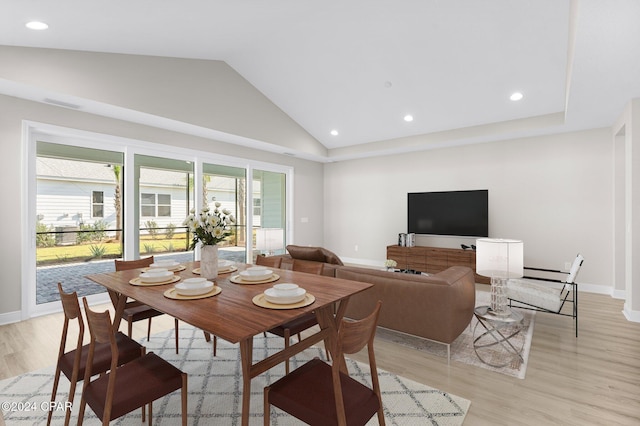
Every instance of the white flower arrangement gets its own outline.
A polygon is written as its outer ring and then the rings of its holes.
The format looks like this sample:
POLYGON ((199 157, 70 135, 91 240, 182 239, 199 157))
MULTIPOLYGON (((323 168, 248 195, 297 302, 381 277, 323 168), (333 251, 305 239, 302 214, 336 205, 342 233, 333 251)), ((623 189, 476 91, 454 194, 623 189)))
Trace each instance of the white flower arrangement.
POLYGON ((391 259, 388 259, 384 262, 384 266, 387 268, 394 268, 397 266, 397 262, 395 260, 391 259))
POLYGON ((215 245, 223 241, 232 234, 230 225, 235 224, 235 218, 227 208, 220 209, 221 203, 215 201, 215 207, 212 212, 209 207, 203 208, 197 216, 194 209, 190 213, 183 222, 183 226, 187 226, 193 234, 193 239, 189 248, 194 249, 198 243, 205 245, 215 245))

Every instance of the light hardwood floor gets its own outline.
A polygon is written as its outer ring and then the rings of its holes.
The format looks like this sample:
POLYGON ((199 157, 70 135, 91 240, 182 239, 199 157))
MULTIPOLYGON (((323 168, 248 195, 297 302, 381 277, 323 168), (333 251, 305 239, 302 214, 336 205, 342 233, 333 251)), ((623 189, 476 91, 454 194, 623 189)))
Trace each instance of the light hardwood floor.
MULTIPOLYGON (((580 293, 580 336, 575 339, 571 319, 547 314, 537 313, 526 378, 522 380, 455 362, 448 365, 445 359, 383 341, 376 341, 376 356, 380 368, 465 398, 472 402, 464 425, 640 425, 640 324, 628 322, 622 314, 623 302, 604 295, 580 293)), ((0 379, 53 365, 56 359, 62 321, 62 314, 54 314, 0 327, 0 379)), ((172 328, 174 320, 165 316, 153 319, 152 333, 172 328)), ((146 332, 146 321, 134 326, 134 337, 143 337, 146 332)), ((486 290, 489 286, 479 285, 479 289, 486 290)))

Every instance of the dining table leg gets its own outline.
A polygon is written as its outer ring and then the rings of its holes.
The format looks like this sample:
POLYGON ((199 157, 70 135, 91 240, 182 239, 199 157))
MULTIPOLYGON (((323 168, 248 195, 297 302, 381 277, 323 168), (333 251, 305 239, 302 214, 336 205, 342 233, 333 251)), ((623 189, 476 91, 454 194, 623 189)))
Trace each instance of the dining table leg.
POLYGON ((242 426, 248 426, 249 424, 250 402, 252 373, 251 369, 253 361, 253 337, 251 337, 240 341, 241 362, 243 383, 242 398, 242 413, 241 422, 242 426))

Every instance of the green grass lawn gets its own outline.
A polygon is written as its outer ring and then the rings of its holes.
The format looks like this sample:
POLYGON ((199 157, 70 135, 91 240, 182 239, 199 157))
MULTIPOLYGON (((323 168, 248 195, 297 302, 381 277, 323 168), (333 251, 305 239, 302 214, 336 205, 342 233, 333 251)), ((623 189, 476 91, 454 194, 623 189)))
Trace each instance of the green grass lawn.
MULTIPOLYGON (((38 265, 72 262, 85 261, 98 258, 118 258, 122 256, 122 248, 120 242, 114 241, 106 241, 104 242, 98 242, 69 245, 62 245, 50 247, 38 247, 36 253, 36 260, 38 265)), ((184 235, 178 235, 173 239, 142 237, 140 241, 140 250, 141 254, 151 254, 158 253, 179 252, 187 250, 187 242, 184 235)))

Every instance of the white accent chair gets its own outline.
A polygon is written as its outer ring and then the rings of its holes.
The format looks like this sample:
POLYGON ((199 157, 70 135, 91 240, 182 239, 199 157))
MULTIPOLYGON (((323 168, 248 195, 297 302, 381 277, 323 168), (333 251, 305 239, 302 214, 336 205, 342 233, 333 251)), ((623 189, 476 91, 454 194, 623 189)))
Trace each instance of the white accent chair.
POLYGON ((578 254, 573 262, 569 272, 540 268, 524 267, 525 270, 556 274, 563 274, 567 276, 563 279, 525 276, 521 279, 509 279, 507 283, 507 296, 509 300, 509 306, 566 316, 571 316, 574 320, 576 337, 578 337, 578 286, 575 280, 584 260, 582 255, 578 254), (572 307, 571 312, 562 312, 565 303, 570 303, 572 307))

